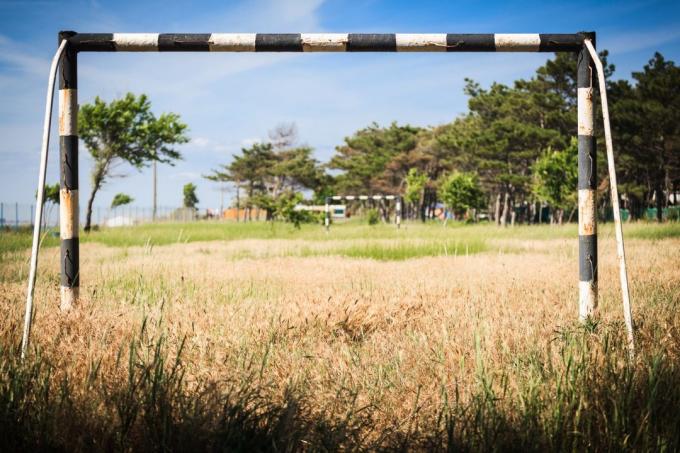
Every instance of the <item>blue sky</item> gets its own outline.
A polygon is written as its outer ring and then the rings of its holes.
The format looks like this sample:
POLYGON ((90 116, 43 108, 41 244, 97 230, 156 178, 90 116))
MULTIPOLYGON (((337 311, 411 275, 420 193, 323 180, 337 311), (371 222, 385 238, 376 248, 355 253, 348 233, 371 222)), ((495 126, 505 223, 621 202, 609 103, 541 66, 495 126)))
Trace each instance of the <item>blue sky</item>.
MULTIPOLYGON (((220 197, 213 184, 200 177, 219 164, 227 162, 240 147, 267 137, 267 131, 282 122, 296 122, 301 141, 315 148, 317 157, 325 162, 344 137, 374 121, 431 125, 447 122, 467 109, 462 80, 468 76, 486 85, 494 81, 509 83, 520 77, 529 77, 551 54, 208 54, 88 54, 79 57, 79 100, 82 105, 98 95, 109 100, 129 92, 149 94, 155 112, 178 112, 190 128, 191 142, 181 148, 185 158, 174 167, 160 166, 159 205, 177 206, 181 201, 181 186, 189 181, 198 184, 200 207, 218 207, 220 197)), ((0 0, 0 201, 30 203, 36 188, 43 109, 49 63, 57 42, 57 31, 65 29, 87 32, 385 32, 515 33, 598 31, 598 48, 610 50, 610 61, 616 65, 615 78, 629 78, 631 71, 640 69, 657 50, 676 62, 680 59, 680 2, 648 1, 588 2, 531 2, 485 1, 273 0, 192 2, 152 1, 102 1, 0 0)), ((122 167, 117 171, 128 176, 110 181, 98 195, 95 206, 107 206, 115 193, 125 192, 135 197, 137 206, 151 205, 151 172, 122 167)), ((81 144, 80 188, 83 206, 89 191, 90 156, 81 144)), ((58 182, 57 146, 52 140, 48 182, 58 182)))

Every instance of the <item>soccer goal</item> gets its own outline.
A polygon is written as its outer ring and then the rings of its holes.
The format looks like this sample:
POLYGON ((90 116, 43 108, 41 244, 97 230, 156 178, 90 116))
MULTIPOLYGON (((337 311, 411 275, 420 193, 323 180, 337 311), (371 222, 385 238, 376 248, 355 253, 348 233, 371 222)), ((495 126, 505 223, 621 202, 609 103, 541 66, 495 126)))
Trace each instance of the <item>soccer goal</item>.
POLYGON ((361 195, 357 196, 353 195, 334 195, 336 196, 327 197, 325 201, 325 225, 326 231, 329 231, 332 214, 333 202, 353 202, 357 201, 364 206, 367 202, 372 204, 377 202, 383 214, 384 218, 388 218, 389 204, 390 202, 394 202, 395 219, 394 221, 398 230, 401 226, 402 210, 403 201, 401 197, 396 195, 361 195))
MULTIPOLYGON (((111 33, 80 33, 64 31, 59 33, 59 50, 53 62, 52 73, 60 66, 59 76, 60 218, 61 258, 61 309, 68 310, 77 303, 81 278, 79 263, 79 165, 77 117, 78 109, 78 59, 80 54, 92 52, 421 52, 569 52, 577 53, 578 129, 578 201, 579 318, 584 319, 592 315, 597 306, 598 288, 598 258, 596 212, 596 149, 594 133, 594 110, 593 105, 594 79, 601 64, 595 52, 595 32, 566 34, 466 34, 446 33, 424 34, 347 34, 343 33, 313 34, 207 33, 203 34, 111 33)), ((23 351, 27 342, 30 327, 41 210, 37 208, 27 301, 23 351)), ((604 89, 604 79, 600 76, 600 92, 602 96, 614 219, 619 220, 618 201, 604 89)), ((632 345, 632 329, 621 228, 619 221, 616 228, 625 316, 632 345)), ((49 132, 49 120, 54 82, 52 77, 48 91, 37 206, 41 206, 49 132)))

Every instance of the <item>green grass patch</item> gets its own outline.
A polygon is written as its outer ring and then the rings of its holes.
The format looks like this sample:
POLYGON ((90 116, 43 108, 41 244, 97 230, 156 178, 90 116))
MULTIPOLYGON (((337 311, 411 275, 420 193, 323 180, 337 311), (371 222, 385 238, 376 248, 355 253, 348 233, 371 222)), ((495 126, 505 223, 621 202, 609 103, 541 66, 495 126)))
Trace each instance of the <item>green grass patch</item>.
MULTIPOLYGON (((32 245, 32 229, 25 228, 21 228, 18 230, 4 230, 0 231, 0 257, 8 253, 16 252, 24 250, 30 249, 32 245)), ((44 247, 57 246, 59 245, 59 236, 58 231, 51 229, 41 234, 43 248, 44 247)))
POLYGON ((634 238, 638 239, 657 240, 671 238, 676 238, 680 237, 680 223, 676 222, 661 224, 651 223, 639 223, 630 225, 626 225, 623 227, 624 233, 624 237, 634 238))
MULTIPOLYGON (((405 222, 399 230, 392 224, 380 224, 372 226, 355 220, 332 225, 329 234, 321 225, 304 225, 298 230, 288 223, 252 222, 247 223, 225 222, 161 223, 115 228, 106 228, 88 233, 80 232, 80 243, 97 243, 112 247, 123 247, 153 245, 158 246, 180 243, 258 239, 273 239, 318 241, 339 240, 395 240, 395 244, 390 246, 378 245, 367 247, 341 247, 332 253, 339 255, 380 259, 404 259, 412 257, 446 255, 459 244, 462 248, 468 243, 468 253, 482 252, 488 239, 544 240, 574 238, 578 236, 577 224, 559 226, 543 225, 520 226, 501 228, 491 224, 479 224, 473 225, 451 222, 445 226, 439 223, 405 222), (409 243, 419 239, 420 244, 409 243)), ((680 237, 680 223, 657 224, 640 222, 624 225, 624 237, 651 240, 680 237)), ((0 256, 7 253, 30 249, 33 234, 30 229, 0 231, 0 256)), ((43 247, 59 246, 58 232, 51 230, 43 234, 43 247)), ((614 238, 613 224, 599 224, 599 232, 604 239, 614 238)))
POLYGON ((487 246, 483 241, 477 240, 469 240, 465 241, 453 240, 444 240, 445 241, 412 242, 400 241, 389 245, 378 243, 363 245, 353 245, 334 249, 323 255, 336 255, 354 258, 372 259, 384 261, 396 261, 422 257, 437 256, 456 256, 474 254, 487 250, 487 246))

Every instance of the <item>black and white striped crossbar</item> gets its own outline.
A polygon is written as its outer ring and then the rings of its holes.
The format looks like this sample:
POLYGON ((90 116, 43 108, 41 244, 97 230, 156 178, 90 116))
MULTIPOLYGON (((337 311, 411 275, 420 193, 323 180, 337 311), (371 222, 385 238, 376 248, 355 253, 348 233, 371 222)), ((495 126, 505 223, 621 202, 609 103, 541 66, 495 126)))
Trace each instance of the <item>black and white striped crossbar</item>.
POLYGON ((332 196, 331 199, 335 201, 339 201, 344 200, 348 201, 359 200, 367 200, 371 199, 374 200, 395 200, 397 196, 393 195, 370 195, 372 196, 364 195, 357 196, 351 195, 347 195, 345 196, 332 196))
POLYGON ((307 33, 274 34, 252 33, 211 33, 199 34, 177 33, 86 33, 62 32, 62 36, 68 36, 69 45, 76 51, 111 52, 175 51, 186 52, 208 51, 221 52, 505 52, 577 52, 582 49, 586 33, 564 34, 459 34, 449 33, 413 34, 391 33, 387 34, 307 33))

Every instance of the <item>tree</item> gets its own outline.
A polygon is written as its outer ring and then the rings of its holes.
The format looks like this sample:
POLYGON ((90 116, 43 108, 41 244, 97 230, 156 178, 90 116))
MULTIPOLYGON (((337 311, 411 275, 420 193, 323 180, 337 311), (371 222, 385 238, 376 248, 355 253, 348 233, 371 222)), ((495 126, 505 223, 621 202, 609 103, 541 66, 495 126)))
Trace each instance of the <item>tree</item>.
POLYGON ((404 199, 413 206, 420 206, 421 212, 423 205, 425 188, 428 182, 428 177, 416 168, 411 168, 405 178, 404 199))
POLYGON ((323 170, 320 164, 313 156, 313 148, 299 143, 296 127, 294 123, 282 123, 269 132, 269 142, 272 148, 272 154, 271 159, 273 164, 264 175, 264 187, 273 199, 278 199, 283 192, 295 192, 306 189, 316 190, 320 185, 323 179, 323 170))
MULTIPOLYGON (((518 82, 512 87, 495 83, 488 89, 483 89, 476 83, 468 79, 465 92, 470 96, 469 107, 472 115, 478 118, 480 125, 474 137, 478 151, 477 159, 481 177, 488 188, 497 193, 497 213, 503 198, 503 212, 496 216, 496 222, 505 225, 509 213, 517 202, 523 202, 531 191, 531 166, 541 152, 550 147, 562 148, 568 140, 560 133, 559 129, 553 128, 546 122, 544 107, 536 104, 527 89, 518 82)), ((515 221, 512 215, 511 222, 515 221)))
POLYGON ((541 155, 533 166, 533 192, 538 199, 548 203, 557 210, 556 222, 562 225, 564 210, 569 207, 575 208, 577 201, 576 190, 578 179, 578 152, 576 139, 572 139, 570 146, 561 151, 549 149, 541 155))
POLYGON ((236 155, 230 165, 222 166, 226 170, 226 174, 231 176, 239 184, 244 183, 246 194, 246 206, 249 220, 251 217, 252 206, 261 205, 256 203, 256 195, 265 191, 265 185, 264 181, 267 173, 274 163, 274 154, 272 145, 268 143, 255 143, 249 148, 242 148, 240 156, 236 155))
MULTIPOLYGON (((435 149, 431 154, 438 156, 438 163, 441 172, 451 171, 455 169, 466 172, 478 172, 481 164, 479 143, 478 139, 481 135, 482 120, 479 116, 467 114, 456 118, 453 122, 439 126, 433 129, 433 138, 431 146, 435 149)), ((438 174, 435 179, 439 178, 438 174)))
POLYGON ((114 196, 114 197, 111 204, 111 208, 114 208, 132 203, 135 199, 124 193, 119 193, 114 196))
POLYGON ((665 60, 661 53, 656 53, 642 71, 632 73, 636 83, 632 85, 625 81, 620 81, 612 85, 612 126, 616 150, 619 155, 617 163, 622 169, 622 191, 631 205, 631 213, 636 217, 640 216, 642 208, 651 205, 653 200, 657 209, 657 220, 662 221, 662 210, 668 203, 668 194, 676 192, 680 183, 680 89, 680 69, 674 62, 665 60))
POLYGON ((93 202, 97 193, 108 179, 122 175, 113 173, 120 164, 127 163, 139 170, 153 161, 172 164, 174 160, 181 159, 181 154, 171 146, 189 140, 185 134, 187 126, 179 121, 179 117, 174 114, 163 114, 157 119, 152 112, 150 103, 146 95, 136 96, 130 92, 122 98, 107 103, 97 96, 93 104, 86 104, 80 107, 78 122, 80 139, 84 142, 94 161, 91 175, 92 187, 87 205, 85 231, 90 231, 93 202))
MULTIPOLYGON (((43 195, 43 204, 46 208, 43 217, 43 229, 46 228, 47 222, 51 214, 52 207, 60 204, 60 186, 58 182, 53 184, 45 184, 43 195)), ((36 191, 36 198, 37 196, 37 189, 36 191)))
POLYGON ((323 168, 313 156, 313 149, 307 146, 296 146, 297 134, 293 124, 280 125, 269 133, 270 141, 263 143, 256 143, 248 148, 242 148, 240 155, 235 155, 231 163, 222 165, 205 178, 215 181, 229 181, 245 186, 247 198, 246 204, 249 213, 253 206, 266 211, 268 221, 276 217, 279 198, 304 190, 328 190, 328 177, 324 173, 323 168))
MULTIPOLYGON (((565 136, 572 136, 576 134, 577 120, 576 110, 577 106, 577 64, 578 54, 569 52, 555 54, 554 59, 548 60, 545 65, 538 68, 534 77, 528 81, 520 80, 519 85, 528 91, 532 97, 535 104, 543 106, 545 122, 552 128, 557 129, 565 136)), ((599 57, 603 65, 605 78, 609 80, 615 69, 614 65, 608 63, 608 50, 599 51, 599 57)), ((595 106, 599 105, 596 99, 595 106)))
POLYGON ((409 169, 409 171, 405 179, 406 185, 404 193, 404 198, 410 203, 418 203, 421 199, 423 190, 427 182, 427 176, 419 172, 416 168, 409 169))
POLYGON ((295 147, 297 148, 284 149, 277 151, 274 159, 275 163, 265 180, 265 184, 268 188, 274 198, 278 198, 278 196, 281 192, 286 190, 293 191, 299 191, 305 189, 316 189, 319 185, 322 178, 322 171, 319 162, 312 157, 313 149, 307 146, 295 147))
POLYGON ((196 194, 196 190, 197 188, 195 184, 191 183, 188 183, 183 186, 183 206, 186 208, 196 209, 196 205, 197 205, 199 201, 196 194))
POLYGON ((389 163, 397 156, 411 152, 416 149, 418 142, 418 135, 421 129, 407 125, 400 126, 393 122, 388 128, 383 128, 374 122, 371 126, 358 131, 350 137, 345 137, 345 144, 336 148, 336 152, 327 167, 343 171, 336 178, 335 188, 337 192, 351 193, 372 192, 396 192, 400 190, 403 179, 409 169, 402 165, 398 171, 385 172, 389 163))
POLYGON ((443 179, 440 185, 440 190, 441 198, 449 209, 454 213, 457 218, 467 217, 471 209, 479 209, 485 205, 485 197, 480 185, 478 176, 474 173, 454 172, 443 179))
MULTIPOLYGON (((512 87, 496 84, 485 90, 469 79, 465 89, 470 98, 469 103, 470 115, 478 122, 469 134, 459 134, 466 140, 459 140, 466 146, 465 154, 476 154, 470 161, 478 168, 484 189, 496 194, 496 211, 495 216, 497 223, 505 224, 510 209, 514 217, 516 201, 523 207, 532 195, 532 165, 547 148, 564 150, 576 134, 577 100, 576 77, 576 54, 560 53, 536 70, 536 75, 528 80, 517 80, 512 87), (501 213, 501 199, 503 208, 501 213)), ((603 50, 600 54, 607 78, 615 68, 607 63, 607 52, 603 50)))
POLYGON ((295 209, 303 200, 302 194, 298 192, 287 191, 276 199, 275 208, 275 216, 287 222, 293 223, 296 228, 300 228, 301 223, 311 223, 317 221, 315 214, 309 211, 295 209))
POLYGON ((51 203, 57 206, 60 202, 60 187, 59 183, 55 183, 51 185, 49 184, 45 184, 44 191, 43 199, 43 203, 51 203))

